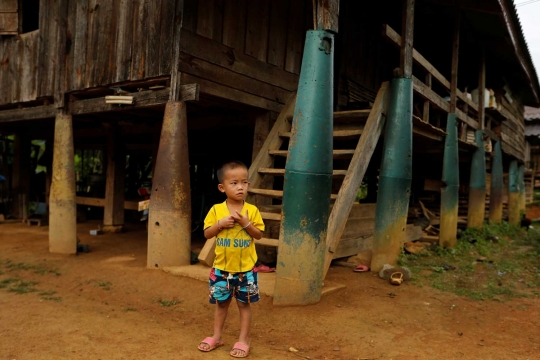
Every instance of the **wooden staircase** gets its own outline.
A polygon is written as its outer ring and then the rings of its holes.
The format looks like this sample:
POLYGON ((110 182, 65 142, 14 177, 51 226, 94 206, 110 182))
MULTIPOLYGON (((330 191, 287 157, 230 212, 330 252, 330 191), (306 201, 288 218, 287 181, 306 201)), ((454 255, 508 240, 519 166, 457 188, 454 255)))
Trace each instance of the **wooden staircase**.
MULTIPOLYGON (((349 250, 350 254, 338 251, 341 237, 354 236, 354 242, 362 241, 362 236, 372 235, 374 220, 374 204, 353 204, 372 155, 384 126, 387 83, 383 83, 378 93, 372 109, 334 112, 334 145, 333 156, 334 160, 333 181, 331 199, 333 203, 329 220, 327 243, 328 251, 326 255, 325 274, 333 257, 354 255, 354 246, 349 250), (346 229, 348 218, 353 219, 354 229, 346 229)), ((257 204, 268 229, 257 244, 269 246, 279 246, 279 229, 281 218, 281 205, 277 204, 283 197, 283 191, 274 189, 282 187, 291 129, 296 96, 292 96, 282 110, 261 149, 254 160, 249 170, 249 179, 251 183, 248 201, 257 204), (262 200, 262 197, 275 200, 262 200)))

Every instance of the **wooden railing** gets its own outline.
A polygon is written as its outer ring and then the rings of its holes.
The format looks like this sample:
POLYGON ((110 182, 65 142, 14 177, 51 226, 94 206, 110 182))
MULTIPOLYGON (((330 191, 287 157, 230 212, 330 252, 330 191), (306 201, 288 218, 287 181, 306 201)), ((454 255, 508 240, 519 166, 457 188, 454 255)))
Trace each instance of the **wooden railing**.
MULTIPOLYGON (((450 103, 437 94, 431 87, 431 83, 433 79, 438 81, 444 88, 450 91, 451 87, 450 81, 443 76, 425 57, 420 54, 417 50, 413 49, 413 59, 426 73, 426 84, 413 75, 413 87, 415 92, 436 108, 448 113, 450 110, 450 103)), ((457 118, 466 126, 475 130, 479 128, 479 124, 477 120, 470 116, 469 114, 478 115, 478 105, 468 98, 466 94, 458 89, 456 93, 458 100, 463 103, 464 110, 456 109, 457 118)), ((384 25, 382 34, 397 46, 401 46, 401 36, 388 25, 384 25)), ((424 113, 429 112, 429 106, 424 106, 424 113)), ((429 117, 424 115, 424 121, 427 122, 429 117)), ((490 134, 497 137, 491 130, 490 134)))

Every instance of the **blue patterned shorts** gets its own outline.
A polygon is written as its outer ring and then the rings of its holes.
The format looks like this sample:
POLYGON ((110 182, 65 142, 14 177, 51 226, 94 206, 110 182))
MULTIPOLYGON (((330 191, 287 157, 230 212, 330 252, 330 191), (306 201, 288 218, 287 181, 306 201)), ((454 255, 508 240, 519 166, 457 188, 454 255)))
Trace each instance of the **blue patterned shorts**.
POLYGON ((259 291, 257 280, 257 272, 252 271, 236 273, 230 273, 213 268, 212 267, 209 278, 209 301, 211 304, 222 303, 227 301, 234 297, 239 301, 245 303, 253 303, 260 300, 259 291))

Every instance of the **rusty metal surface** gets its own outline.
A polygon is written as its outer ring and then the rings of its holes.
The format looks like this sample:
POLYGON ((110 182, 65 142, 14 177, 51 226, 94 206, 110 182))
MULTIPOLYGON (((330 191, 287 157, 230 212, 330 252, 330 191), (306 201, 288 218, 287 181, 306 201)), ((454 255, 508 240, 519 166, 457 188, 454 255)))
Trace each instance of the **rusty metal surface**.
POLYGON ((54 145, 53 160, 53 172, 49 203, 49 251, 54 253, 75 254, 77 249, 76 218, 76 193, 72 118, 70 115, 58 114, 55 121, 54 145))
POLYGON ((147 267, 152 268, 161 268, 167 266, 189 265, 191 257, 191 205, 190 182, 186 108, 185 102, 168 102, 166 106, 159 146, 149 208, 148 239, 148 250, 147 267))

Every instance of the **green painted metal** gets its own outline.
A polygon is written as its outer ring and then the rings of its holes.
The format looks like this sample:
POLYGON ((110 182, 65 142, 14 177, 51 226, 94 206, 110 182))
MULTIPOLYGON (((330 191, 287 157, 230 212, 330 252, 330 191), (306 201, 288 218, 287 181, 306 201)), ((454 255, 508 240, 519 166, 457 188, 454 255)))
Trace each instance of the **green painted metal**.
POLYGON ((483 130, 476 130, 475 135, 475 141, 477 148, 473 153, 472 157, 469 192, 468 227, 479 227, 483 226, 485 214, 486 182, 486 173, 485 150, 483 135, 483 130))
POLYGON ((274 297, 274 305, 304 305, 318 302, 321 296, 326 244, 326 235, 330 204, 333 162, 332 156, 333 144, 333 101, 334 35, 326 31, 315 30, 307 32, 294 116, 288 157, 285 172, 283 207, 283 217, 280 233, 280 240, 274 297))
POLYGON ((412 175, 412 112, 413 84, 412 79, 398 78, 391 81, 390 94, 388 106, 382 164, 379 179, 372 261, 371 266, 372 271, 379 271, 386 263, 395 265, 402 248, 406 225, 412 175))
POLYGON ((519 201, 520 215, 524 214, 526 206, 525 205, 526 200, 525 197, 526 188, 525 187, 525 178, 524 174, 525 170, 525 165, 521 163, 518 167, 518 182, 520 198, 519 201))
POLYGON ((519 186, 519 174, 518 176, 519 169, 517 160, 511 160, 509 167, 509 190, 508 209, 509 223, 515 225, 519 225, 520 221, 520 215, 519 186))
POLYGON ((455 247, 457 232, 458 209, 459 203, 459 160, 457 124, 456 119, 457 115, 453 113, 448 114, 446 131, 447 135, 445 141, 445 146, 443 162, 443 174, 442 178, 443 186, 441 193, 441 211, 440 234, 440 245, 443 247, 455 247))
POLYGON ((491 172, 490 206, 489 211, 489 216, 490 222, 497 223, 501 223, 502 219, 503 201, 503 190, 504 186, 503 173, 503 164, 501 144, 501 141, 496 141, 494 147, 494 156, 492 161, 491 172))
POLYGON ((475 142, 478 148, 473 152, 471 168, 470 185, 471 188, 486 190, 486 171, 485 150, 485 146, 483 138, 484 135, 483 130, 476 130, 475 135, 475 142))
POLYGON ((519 168, 517 160, 511 160, 509 166, 509 191, 512 192, 519 192, 519 183, 518 170, 519 168))

